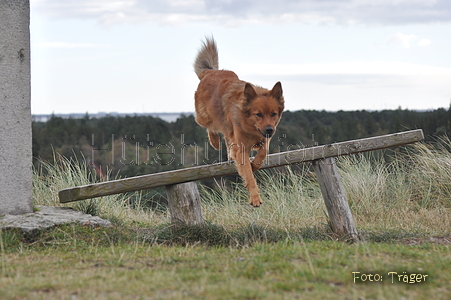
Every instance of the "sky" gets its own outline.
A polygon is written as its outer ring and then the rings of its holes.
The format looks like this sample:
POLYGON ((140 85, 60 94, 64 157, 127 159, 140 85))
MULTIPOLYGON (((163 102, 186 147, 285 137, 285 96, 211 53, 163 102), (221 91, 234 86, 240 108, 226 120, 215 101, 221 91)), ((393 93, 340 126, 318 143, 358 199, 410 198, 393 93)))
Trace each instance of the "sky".
POLYGON ((241 79, 269 89, 279 80, 282 84, 287 110, 359 110, 408 109, 425 110, 449 107, 451 102, 451 0, 226 0, 123 0, 31 0, 31 25, 32 114, 108 113, 194 112, 194 93, 199 82, 193 70, 193 62, 205 36, 213 36, 218 44, 220 69, 233 70, 241 79))

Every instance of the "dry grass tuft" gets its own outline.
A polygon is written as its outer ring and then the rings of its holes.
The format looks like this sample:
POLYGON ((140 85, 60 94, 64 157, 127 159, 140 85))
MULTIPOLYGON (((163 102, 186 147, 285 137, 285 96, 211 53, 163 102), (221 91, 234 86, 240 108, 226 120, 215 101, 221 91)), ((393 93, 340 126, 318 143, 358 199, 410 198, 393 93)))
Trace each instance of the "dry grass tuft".
MULTIPOLYGON (((441 139, 434 145, 420 143, 407 147, 388 162, 370 155, 358 155, 342 157, 337 161, 340 173, 357 227, 362 232, 404 232, 428 235, 449 235, 451 226, 451 143, 449 139, 441 139)), ((227 239, 234 240, 230 235, 258 230, 263 236, 271 232, 283 239, 298 239, 294 236, 309 236, 308 232, 321 236, 327 236, 328 224, 327 214, 316 178, 307 163, 296 172, 289 169, 256 172, 264 204, 258 210, 249 205, 246 190, 240 182, 227 187, 218 183, 218 188, 214 190, 201 185, 202 208, 204 217, 213 227, 208 229, 204 236, 210 236, 210 231, 222 230, 227 239), (284 238, 279 232, 285 232, 284 238)), ((135 193, 116 195, 66 204, 79 210, 109 219, 117 224, 127 225, 136 224, 145 227, 169 228, 170 218, 167 210, 151 210, 140 192, 135 193)), ((34 188, 33 192, 35 204, 61 206, 56 195, 59 189, 92 183, 95 179, 88 165, 82 162, 70 160, 56 155, 52 163, 42 162, 39 169, 34 171, 34 188)))

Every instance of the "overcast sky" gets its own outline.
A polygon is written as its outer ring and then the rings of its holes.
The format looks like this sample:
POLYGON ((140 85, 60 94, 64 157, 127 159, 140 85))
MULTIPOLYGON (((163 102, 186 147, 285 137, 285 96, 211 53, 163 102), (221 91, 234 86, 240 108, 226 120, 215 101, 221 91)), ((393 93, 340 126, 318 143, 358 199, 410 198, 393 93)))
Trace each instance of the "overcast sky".
POLYGON ((149 112, 194 112, 194 95, 198 82, 192 66, 203 37, 213 35, 219 47, 219 66, 236 72, 241 79, 268 88, 281 80, 288 110, 309 109, 335 111, 339 110, 423 109, 448 108, 451 100, 451 0, 276 0, 169 0, 126 0, 122 1, 100 0, 31 0, 32 96, 32 114, 102 112, 138 113, 149 112))

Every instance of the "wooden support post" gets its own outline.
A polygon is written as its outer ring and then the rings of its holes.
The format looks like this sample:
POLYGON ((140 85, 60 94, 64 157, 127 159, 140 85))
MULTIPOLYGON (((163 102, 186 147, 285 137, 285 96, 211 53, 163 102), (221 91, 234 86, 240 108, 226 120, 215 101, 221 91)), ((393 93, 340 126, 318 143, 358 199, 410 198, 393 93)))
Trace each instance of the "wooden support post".
POLYGON ((328 212, 333 232, 339 236, 346 237, 355 242, 357 242, 359 238, 343 187, 340 178, 334 157, 315 160, 313 163, 314 168, 328 212))
POLYGON ((202 224, 204 221, 202 216, 199 191, 195 182, 186 182, 188 183, 175 184, 166 186, 166 190, 171 217, 171 222, 174 226, 193 225, 202 224))

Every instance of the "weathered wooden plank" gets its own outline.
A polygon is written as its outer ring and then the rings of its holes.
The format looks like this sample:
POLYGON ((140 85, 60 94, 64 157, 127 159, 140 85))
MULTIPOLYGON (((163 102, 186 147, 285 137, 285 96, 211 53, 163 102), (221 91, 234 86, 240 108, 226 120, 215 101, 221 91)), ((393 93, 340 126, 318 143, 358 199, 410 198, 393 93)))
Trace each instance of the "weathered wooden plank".
POLYGON ((237 173, 233 163, 228 162, 218 164, 208 165, 189 168, 166 172, 145 175, 122 179, 104 182, 82 186, 60 190, 59 195, 60 202, 63 203, 98 197, 121 193, 130 192, 144 189, 148 189, 175 184, 193 181, 220 176, 228 175, 237 173))
POLYGON ((346 197, 345 191, 341 182, 337 167, 333 157, 313 161, 313 165, 324 200, 327 209, 333 232, 339 236, 344 237, 354 242, 359 242, 358 234, 346 197))
POLYGON ((172 225, 177 227, 187 225, 195 225, 202 224, 204 221, 202 215, 200 201, 200 197, 196 182, 188 182, 186 183, 177 184, 166 186, 166 190, 171 218, 172 225))
MULTIPOLYGON (((152 188, 174 184, 228 175, 238 174, 232 161, 215 164, 199 166, 183 169, 122 179, 59 190, 59 201, 63 203, 104 196, 152 188)), ((423 140, 424 138, 422 129, 374 137, 343 142, 320 146, 301 149, 268 155, 264 163, 261 168, 263 169, 276 167, 291 164, 312 161, 323 158, 339 156, 404 145, 423 140)))

